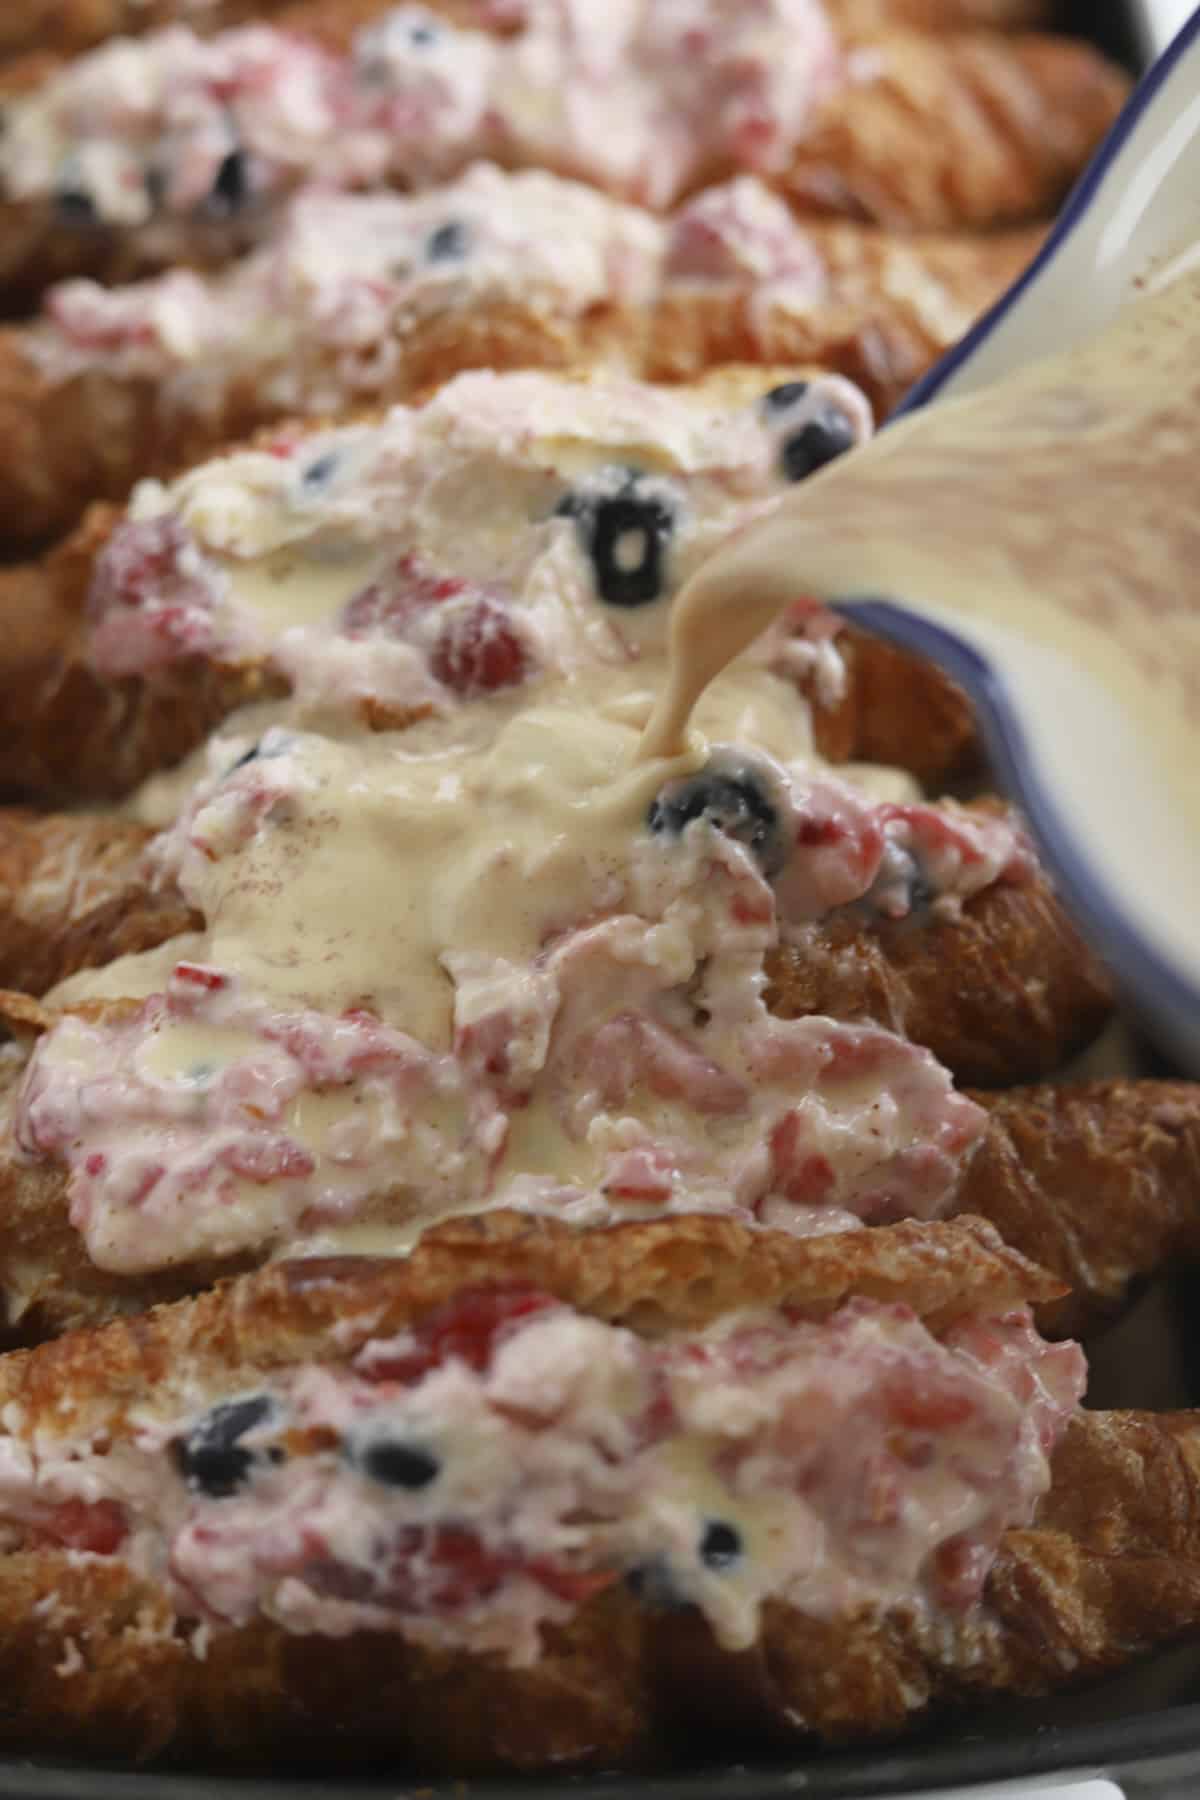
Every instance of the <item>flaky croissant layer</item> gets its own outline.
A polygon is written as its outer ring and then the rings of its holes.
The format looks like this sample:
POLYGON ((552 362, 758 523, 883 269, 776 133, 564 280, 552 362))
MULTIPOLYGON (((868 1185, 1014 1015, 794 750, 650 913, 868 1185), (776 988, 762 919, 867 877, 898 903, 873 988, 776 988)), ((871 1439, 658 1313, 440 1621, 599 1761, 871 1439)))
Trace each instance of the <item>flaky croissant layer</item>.
POLYGON ((578 177, 662 211, 687 193, 742 171, 757 170, 795 207, 908 230, 992 229, 1050 213, 1120 108, 1128 83, 1090 47, 1054 37, 966 31, 939 37, 901 29, 841 44, 817 5, 780 0, 743 38, 740 12, 698 10, 709 48, 699 64, 651 8, 619 47, 606 81, 607 109, 593 118, 587 64, 563 21, 538 11, 513 40, 437 24, 439 81, 422 82, 422 39, 407 40, 412 21, 380 22, 359 36, 354 60, 339 59, 308 35, 259 27, 259 35, 230 33, 185 54, 180 34, 141 39, 120 53, 142 69, 151 118, 131 138, 118 111, 105 117, 108 50, 96 51, 15 104, 1 163, 7 194, 1 262, 8 306, 18 310, 54 280, 78 273, 117 283, 176 263, 215 268, 263 237, 285 197, 316 177, 332 187, 420 186, 448 178, 481 156, 578 177), (299 128, 286 107, 287 92, 302 85, 321 117, 299 128), (208 71, 214 56, 227 59, 215 106, 208 71), (729 70, 739 99, 729 103, 729 70))
MULTIPOLYGON (((6 1485, 11 1548, 0 1560, 0 1663, 12 1700, 4 1736, 119 1754, 276 1757, 290 1749, 343 1762, 378 1753, 452 1771, 628 1761, 713 1729, 836 1742, 894 1732, 931 1710, 989 1695, 1043 1693, 1114 1667, 1200 1623, 1200 1579, 1195 1548, 1196 1428, 1192 1415, 1077 1414, 1062 1434, 1034 1517, 1012 1522, 992 1555, 943 1554, 937 1595, 865 1598, 871 1546, 901 1527, 886 1501, 974 1429, 974 1456, 1023 1394, 1069 1410, 1068 1350, 1055 1352, 1031 1387, 1005 1374, 1017 1306, 1060 1290, 978 1222, 892 1228, 800 1243, 710 1219, 585 1234, 502 1215, 440 1228, 407 1263, 285 1264, 194 1301, 0 1362, 9 1467, 38 1433, 42 1475, 6 1485), (607 1407, 610 1477, 588 1511, 596 1530, 629 1454, 689 1472, 677 1515, 693 1527, 620 1581, 611 1567, 592 1595, 575 1569, 437 1532, 438 1500, 494 1403, 527 1444, 522 1464, 501 1476, 521 1490, 506 1532, 533 1502, 541 1459, 567 1444, 608 1375, 623 1367, 621 1404, 607 1407), (768 1598, 748 1646, 713 1618, 770 1540, 769 1480, 737 1499, 739 1455, 811 1455, 814 1410, 803 1404, 804 1431, 772 1436, 804 1382, 861 1367, 865 1330, 921 1343, 926 1379, 879 1386, 833 1461, 811 1463, 802 1506, 818 1508, 844 1478, 869 1511, 839 1503, 836 1542, 859 1573, 839 1601, 768 1598), (175 1578, 208 1583, 204 1551, 232 1530, 246 1558, 275 1495, 274 1561, 267 1565, 284 1619, 210 1620, 200 1659, 162 1582, 136 1575, 138 1507, 167 1505, 176 1542, 175 1578), (544 1617, 532 1659, 441 1642, 467 1589, 492 1596, 535 1589, 544 1617), (352 1579, 355 1508, 328 1511, 329 1490, 281 1472, 320 1465, 384 1517, 400 1558, 352 1579), (667 1448, 674 1419, 701 1406, 709 1455, 726 1430, 735 1434, 711 1475, 667 1448), (289 1574, 283 1521, 321 1502, 326 1534, 310 1532, 300 1573, 289 1574), (70 1504, 95 1443, 108 1445, 111 1492, 70 1504), (147 1499, 129 1456, 168 1460, 172 1500, 147 1499), (899 1489, 868 1454, 875 1411, 900 1408, 885 1430, 899 1489), (421 1436, 420 1396, 437 1383, 444 1437, 421 1436), (313 1625, 322 1607, 350 1628, 332 1658, 313 1625), (739 1382, 760 1394, 755 1427, 740 1414, 739 1382), (529 1388, 532 1347, 560 1351, 529 1388), (355 1608, 373 1605, 373 1629, 353 1629, 355 1608), (339 1412, 355 1381, 362 1404, 339 1412)), ((937 1509, 939 1488, 925 1480, 921 1505, 937 1509)))
MULTIPOLYGON (((979 1633, 984 1577, 1005 1529, 1027 1522, 1048 1479, 1047 1455, 1077 1403, 1082 1363, 1073 1347, 1040 1344, 1021 1301, 1052 1296, 1058 1286, 975 1221, 797 1242, 704 1219, 586 1234, 504 1215, 442 1227, 406 1262, 283 1265, 188 1304, 0 1363, 7 1426, 0 1587, 68 1579, 17 1631, 30 1651, 23 1715, 85 1743, 106 1738, 136 1672, 154 1689, 156 1726, 136 1707, 114 1748, 183 1748, 211 1723, 209 1705, 255 1667, 252 1734, 236 1701, 212 1748, 266 1750, 309 1706, 304 1674, 331 1630, 352 1659, 369 1650, 393 1703, 364 1731, 367 1746, 459 1767, 635 1754, 663 1734, 688 1692, 656 1659, 704 1642, 715 1666, 736 1670, 773 1644, 776 1615, 814 1623, 927 1614, 949 1632, 979 1633), (484 1707, 457 1755, 410 1736, 411 1701, 453 1677, 484 1707), (597 1699, 586 1729, 606 1720, 601 1745, 583 1742, 573 1669, 582 1653, 597 1699), (494 1723, 520 1695, 518 1738, 494 1723), (615 1630, 599 1671, 590 1647, 615 1630), (138 1646, 123 1624, 139 1609, 138 1646)), ((336 1695, 326 1725, 351 1743, 365 1729, 360 1709, 336 1695)), ((440 1735, 458 1710, 437 1709, 440 1735)))

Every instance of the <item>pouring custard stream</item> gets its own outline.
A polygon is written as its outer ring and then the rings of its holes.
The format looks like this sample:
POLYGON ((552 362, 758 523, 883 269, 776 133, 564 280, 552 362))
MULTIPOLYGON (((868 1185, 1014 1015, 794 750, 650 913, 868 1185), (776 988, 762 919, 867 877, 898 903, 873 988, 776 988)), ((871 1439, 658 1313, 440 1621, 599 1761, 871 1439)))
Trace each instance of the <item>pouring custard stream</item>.
POLYGON ((885 596, 949 629, 1003 675, 1007 697, 1065 836, 1077 836, 1101 878, 1152 944, 1200 976, 1200 939, 1193 900, 1200 886, 1200 793, 1193 778, 1200 748, 1200 618, 1194 591, 1200 563, 1198 342, 1200 338, 1200 272, 1191 271, 1149 290, 1103 333, 992 386, 900 421, 846 459, 831 465, 716 554, 676 597, 671 623, 671 670, 641 747, 646 757, 671 753, 684 741, 694 702, 713 677, 783 610, 885 596))

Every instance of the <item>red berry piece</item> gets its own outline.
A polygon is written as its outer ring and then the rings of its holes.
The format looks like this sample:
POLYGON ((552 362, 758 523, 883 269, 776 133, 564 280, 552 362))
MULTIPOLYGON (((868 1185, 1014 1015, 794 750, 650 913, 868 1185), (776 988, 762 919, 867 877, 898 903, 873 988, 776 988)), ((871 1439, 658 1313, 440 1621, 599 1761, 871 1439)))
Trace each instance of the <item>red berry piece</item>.
POLYGON ((428 611, 466 592, 469 585, 461 579, 437 575, 422 566, 415 557, 405 556, 398 559, 394 566, 349 602, 341 615, 341 629, 344 635, 354 638, 381 636, 402 640, 410 636, 413 628, 428 611))
POLYGON ((79 1498, 71 1498, 60 1503, 40 1519, 31 1535, 45 1544, 102 1556, 112 1555, 126 1539, 127 1527, 124 1512, 117 1502, 109 1500, 89 1502, 79 1498))
POLYGON ((529 674, 530 660, 526 645, 516 628, 509 608, 485 595, 467 606, 455 607, 445 619, 430 656, 432 672, 441 683, 462 697, 486 693, 519 684, 529 674))
POLYGON ((795 1204, 818 1206, 828 1202, 836 1183, 835 1171, 828 1158, 808 1147, 809 1136, 802 1114, 789 1109, 775 1125, 770 1136, 771 1188, 795 1204))
POLYGON ((898 1371, 883 1383, 883 1402, 889 1419, 906 1430, 939 1433, 962 1427, 972 1419, 976 1409, 973 1397, 952 1383, 937 1369, 922 1369, 911 1366, 898 1371))
POLYGON ((552 1296, 522 1285, 467 1289, 446 1305, 426 1316, 415 1329, 416 1346, 405 1355, 373 1358, 364 1372, 372 1379, 415 1383, 433 1369, 456 1357, 480 1373, 488 1368, 498 1338, 519 1323, 560 1304, 552 1296))
POLYGON ((87 609, 92 631, 91 656, 103 674, 124 675, 158 668, 188 655, 208 653, 214 645, 213 617, 214 592, 189 532, 170 515, 144 521, 123 523, 112 535, 96 560, 87 609))

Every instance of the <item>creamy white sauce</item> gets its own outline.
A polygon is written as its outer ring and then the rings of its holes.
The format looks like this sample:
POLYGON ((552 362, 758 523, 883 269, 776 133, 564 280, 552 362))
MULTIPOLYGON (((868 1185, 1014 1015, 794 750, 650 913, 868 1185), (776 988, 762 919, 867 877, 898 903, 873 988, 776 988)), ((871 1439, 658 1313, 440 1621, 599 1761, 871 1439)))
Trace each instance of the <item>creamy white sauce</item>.
MULTIPOLYGON (((697 736, 681 756, 650 766, 635 756, 662 675, 671 593, 710 546, 786 490, 784 445, 814 405, 859 404, 844 384, 817 383, 742 407, 699 392, 667 394, 613 378, 581 384, 542 375, 468 375, 422 410, 207 465, 167 489, 148 483, 103 558, 92 597, 93 653, 115 673, 207 644, 210 656, 271 659, 296 685, 271 722, 231 719, 152 858, 206 922, 203 933, 63 983, 51 1003, 115 997, 135 1004, 111 1018, 66 1020, 35 1051, 20 1104, 20 1142, 71 1165, 71 1216, 97 1263, 126 1270, 393 1227, 403 1249, 418 1222, 494 1204, 549 1208, 581 1224, 672 1210, 725 1210, 803 1231, 944 1210, 983 1123, 927 1053, 873 1028, 770 1018, 762 999, 768 950, 842 906, 904 917, 918 888, 944 910, 997 879, 1024 879, 1028 859, 1008 823, 866 795, 814 766, 798 673, 836 679, 837 663, 821 624, 807 643, 785 623, 753 647, 704 698, 697 736), (382 701, 403 712, 405 729, 379 729, 382 701)), ((144 812, 179 799, 156 783, 144 812)))

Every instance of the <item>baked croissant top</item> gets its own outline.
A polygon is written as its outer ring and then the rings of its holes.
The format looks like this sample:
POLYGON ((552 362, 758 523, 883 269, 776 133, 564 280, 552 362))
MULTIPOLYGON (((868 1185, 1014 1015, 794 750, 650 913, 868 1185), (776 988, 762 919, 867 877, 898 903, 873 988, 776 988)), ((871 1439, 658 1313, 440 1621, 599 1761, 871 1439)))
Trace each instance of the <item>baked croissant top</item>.
MULTIPOLYGON (((1011 273, 1033 240, 886 236, 1023 223, 1051 210, 1121 103, 1125 81, 1084 45, 958 27, 1041 23, 1041 0, 485 1, 250 10, 241 0, 149 0, 138 32, 35 79, 17 69, 0 161, 0 303, 16 313, 59 274, 39 321, 0 333, 0 425, 20 469, 0 479, 9 545, 67 529, 90 497, 112 497, 42 564, 0 571, 0 786, 29 800, 123 799, 122 814, 0 815, 0 1018, 0 1296, 9 1333, 52 1339, 0 1359, 0 1740, 116 1753, 272 1756, 289 1745, 459 1770, 628 1761, 709 1723, 777 1737, 879 1734, 966 1693, 1040 1693, 1200 1622, 1193 1421, 1082 1413, 1083 1353, 1042 1337, 1103 1316, 1169 1256, 1194 1251, 1200 1100, 1186 1083, 962 1091, 1046 1073, 1100 1028, 1112 999, 1010 811, 923 792, 979 766, 964 701, 943 679, 821 617, 781 619, 711 687, 681 755, 645 761, 638 740, 666 673, 672 596, 709 550, 847 449, 1011 273)), ((62 0, 60 48, 101 40, 132 20, 124 0, 62 0)), ((27 43, 41 0, 0 24, 0 54, 27 43)))
POLYGON ((90 656, 111 677, 147 676, 180 658, 281 670, 291 695, 228 721, 189 773, 142 797, 169 824, 153 855, 205 928, 71 980, 48 998, 69 1011, 35 1048, 14 1124, 21 1149, 71 1168, 72 1218, 97 1265, 126 1273, 378 1228, 399 1238, 444 1213, 518 1203, 588 1224, 640 1212, 723 1210, 817 1225, 944 1211, 983 1119, 926 1050, 872 1024, 772 1016, 763 1002, 767 957, 779 941, 834 912, 899 919, 952 915, 983 889, 1035 878, 1029 847, 1008 816, 922 803, 903 778, 878 800, 812 760, 801 684, 839 686, 845 671, 827 622, 806 641, 785 622, 715 687, 694 752, 668 763, 636 761, 638 734, 664 670, 670 595, 706 547, 868 426, 860 396, 835 378, 775 383, 749 372, 670 392, 613 377, 466 374, 419 409, 394 409, 382 423, 277 440, 201 467, 169 489, 145 487, 95 563, 89 604, 90 656))
POLYGON ((8 212, 0 267, 14 297, 73 271, 123 279, 156 266, 224 261, 268 230, 281 202, 298 188, 420 187, 451 178, 479 158, 571 176, 660 211, 709 183, 744 172, 763 176, 806 211, 832 211, 912 229, 995 225, 1045 215, 1057 202, 1116 112, 1128 84, 1090 48, 1061 39, 966 32, 939 38, 903 30, 860 42, 841 41, 817 0, 690 0, 688 7, 537 8, 510 38, 462 27, 419 6, 400 6, 369 23, 341 53, 284 26, 249 25, 204 40, 184 26, 108 45, 68 64, 12 103, 0 161, 8 212), (937 110, 940 134, 925 133, 914 105, 937 110))
POLYGON ((1075 1346, 1047 1347, 1031 1329, 1026 1303, 1057 1288, 976 1221, 798 1243, 708 1220, 577 1235, 557 1224, 502 1216, 440 1228, 406 1261, 289 1264, 146 1320, 9 1358, 0 1370, 5 1424, 0 1524, 12 1543, 114 1556, 139 1578, 164 1583, 182 1622, 243 1625, 262 1613, 299 1635, 394 1629, 421 1645, 491 1654, 516 1666, 538 1661, 542 1629, 621 1579, 696 1606, 727 1650, 752 1644, 767 1595, 822 1616, 907 1601, 960 1610, 977 1598, 1002 1531, 1028 1522, 1048 1482, 1048 1457, 1082 1389, 1083 1359, 1075 1346))

